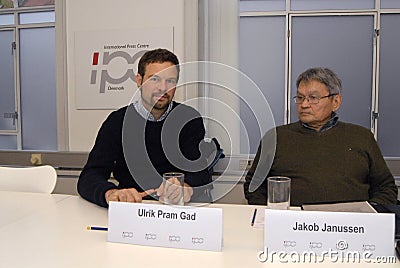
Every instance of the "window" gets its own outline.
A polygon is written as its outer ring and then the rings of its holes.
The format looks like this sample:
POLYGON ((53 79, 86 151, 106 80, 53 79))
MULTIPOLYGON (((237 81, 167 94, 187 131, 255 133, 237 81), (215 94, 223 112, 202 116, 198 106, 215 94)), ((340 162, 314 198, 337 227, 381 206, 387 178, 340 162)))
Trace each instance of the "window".
POLYGON ((4 9, 9 8, 14 8, 14 4, 13 0, 1 0, 0 3, 0 8, 4 9))
MULTIPOLYGON (((249 75, 260 88, 269 101, 277 125, 286 124, 297 120, 297 113, 291 97, 296 93, 295 81, 298 75, 307 68, 319 66, 332 68, 342 80, 344 100, 339 112, 341 120, 358 124, 371 129, 374 133, 385 157, 400 157, 400 129, 395 123, 399 116, 397 107, 398 93, 395 86, 399 72, 398 63, 399 32, 398 28, 400 15, 399 9, 400 5, 397 0, 383 0, 379 1, 369 0, 326 0, 322 1, 308 0, 288 0, 283 10, 281 0, 241 0, 239 63, 241 71, 249 75)), ((255 133, 253 124, 247 122, 246 129, 250 137, 250 153, 255 154, 259 139, 264 133, 255 133)), ((241 106, 241 117, 244 122, 253 121, 248 113, 241 106)))
POLYGON ((0 67, 0 149, 17 150, 57 150, 56 76, 55 71, 56 62, 55 47, 55 24, 54 7, 37 7, 54 5, 54 1, 43 0, 9 1, 1 0, 3 10, 0 10, 0 67), (19 7, 24 7, 24 9, 15 8, 11 12, 4 8, 13 8, 12 3, 17 3, 19 7), (35 6, 35 8, 27 8, 35 6))
POLYGON ((16 1, 12 0, 1 0, 0 3, 0 8, 4 8, 2 9, 8 8, 27 7, 50 6, 55 4, 55 0, 20 0, 16 1))

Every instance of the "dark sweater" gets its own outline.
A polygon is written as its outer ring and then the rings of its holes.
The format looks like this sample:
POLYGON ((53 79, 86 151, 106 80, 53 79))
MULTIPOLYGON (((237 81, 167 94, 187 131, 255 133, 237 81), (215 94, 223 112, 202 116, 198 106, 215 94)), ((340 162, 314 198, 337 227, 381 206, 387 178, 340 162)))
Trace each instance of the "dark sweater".
MULTIPOLYGON (((253 165, 247 174, 244 189, 249 204, 266 204, 267 190, 266 177, 280 175, 292 178, 291 189, 291 205, 298 206, 304 203, 335 202, 362 200, 368 200, 383 204, 396 203, 397 195, 397 189, 393 176, 389 170, 377 144, 372 134, 368 129, 352 124, 340 122, 331 129, 323 132, 318 132, 303 127, 300 122, 287 125, 276 127, 276 151, 274 156, 272 146, 265 146, 264 150, 259 146, 253 165), (254 180, 264 180, 260 187, 254 192, 249 192, 249 185, 254 176, 254 180), (274 157, 272 165, 269 171, 266 163, 273 157, 274 157), (259 170, 255 176, 256 165, 261 165, 259 170)), ((263 137, 264 145, 274 141, 274 134, 270 131, 263 137)))
POLYGON ((120 109, 111 113, 103 123, 98 133, 95 144, 90 153, 87 162, 80 175, 77 187, 79 194, 85 199, 106 208, 105 192, 111 189, 134 188, 140 192, 145 190, 159 187, 162 174, 166 172, 185 172, 185 182, 193 187, 207 184, 211 181, 211 177, 207 169, 197 170, 183 169, 179 161, 179 168, 168 160, 161 144, 161 137, 163 132, 163 144, 172 146, 172 154, 167 154, 170 159, 180 155, 178 149, 174 144, 179 142, 179 148, 185 159, 195 160, 200 158, 199 143, 203 140, 205 133, 202 118, 196 110, 188 106, 174 102, 173 107, 167 118, 159 122, 147 121, 140 116, 132 105, 120 109), (118 182, 118 186, 108 181, 112 173, 118 182), (178 112, 185 116, 177 116, 178 112))

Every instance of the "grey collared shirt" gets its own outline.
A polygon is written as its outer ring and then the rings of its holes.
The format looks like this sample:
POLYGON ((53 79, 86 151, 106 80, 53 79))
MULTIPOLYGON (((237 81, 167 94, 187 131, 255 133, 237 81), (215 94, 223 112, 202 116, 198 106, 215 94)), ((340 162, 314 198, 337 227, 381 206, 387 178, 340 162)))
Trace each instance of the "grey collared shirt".
POLYGON ((319 132, 323 132, 328 130, 336 126, 337 122, 339 118, 336 112, 332 112, 331 117, 328 122, 324 125, 322 126, 320 130, 317 130, 313 128, 306 123, 302 123, 302 126, 308 129, 315 130, 313 131, 319 132))
POLYGON ((173 105, 173 102, 169 103, 167 110, 164 113, 157 121, 152 114, 143 106, 142 100, 140 97, 139 100, 135 101, 133 104, 134 107, 139 114, 146 120, 154 122, 158 122, 164 120, 167 116, 171 110, 173 105))

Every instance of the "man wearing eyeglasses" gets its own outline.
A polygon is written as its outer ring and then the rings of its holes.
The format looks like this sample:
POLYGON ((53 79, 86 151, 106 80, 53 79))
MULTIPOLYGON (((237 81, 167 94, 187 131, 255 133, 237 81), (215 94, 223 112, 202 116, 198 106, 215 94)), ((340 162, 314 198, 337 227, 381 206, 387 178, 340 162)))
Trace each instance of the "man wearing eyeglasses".
POLYGON ((371 201, 382 204, 395 204, 397 199, 397 188, 393 177, 370 130, 360 126, 339 121, 337 112, 342 102, 342 88, 341 81, 334 72, 326 68, 311 68, 300 74, 296 82, 297 94, 293 99, 296 104, 299 121, 294 123, 278 127, 266 133, 261 142, 251 168, 247 173, 244 191, 249 204, 267 204, 267 189, 266 178, 270 176, 286 176, 291 178, 291 205, 299 206, 305 203, 312 203, 358 201, 371 201), (271 145, 275 140, 276 132, 276 148, 271 149, 271 145), (253 189, 250 185, 252 181, 259 188, 253 189))

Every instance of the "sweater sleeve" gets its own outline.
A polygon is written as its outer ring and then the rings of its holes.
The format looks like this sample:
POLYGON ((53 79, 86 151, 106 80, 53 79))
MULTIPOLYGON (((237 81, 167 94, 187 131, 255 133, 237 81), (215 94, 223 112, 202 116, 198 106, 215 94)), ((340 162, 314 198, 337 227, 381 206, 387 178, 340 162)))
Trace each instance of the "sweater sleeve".
POLYGON ((248 201, 248 204, 257 205, 267 205, 267 180, 274 157, 276 148, 276 129, 271 129, 273 130, 268 131, 261 141, 251 167, 247 173, 245 179, 244 188, 244 192, 245 196, 248 201))
POLYGON ((253 163, 251 167, 248 171, 245 178, 244 189, 245 198, 248 200, 248 204, 253 205, 263 205, 267 204, 267 189, 266 180, 263 181, 258 188, 257 187, 254 191, 250 191, 250 185, 253 179, 256 168, 258 166, 260 157, 261 146, 259 146, 258 149, 257 153, 253 161, 253 163))
POLYGON ((207 162, 207 157, 204 152, 200 151, 201 145, 204 141, 205 133, 202 116, 196 110, 183 104, 178 104, 175 109, 177 109, 170 119, 172 119, 172 123, 176 125, 175 129, 183 127, 179 132, 179 147, 181 154, 182 152, 183 159, 179 160, 179 156, 177 157, 178 161, 174 164, 171 163, 175 169, 185 174, 185 182, 193 188, 193 194, 191 200, 193 202, 209 202, 211 197, 209 191, 212 187, 212 174, 208 171, 207 162), (180 165, 179 161, 184 161, 180 165))
MULTIPOLYGON (((202 118, 195 118, 184 127, 184 134, 180 138, 180 148, 185 158, 193 161, 200 160, 203 165, 206 165, 206 157, 199 158, 202 156, 200 150, 199 151, 200 144, 204 139, 205 133, 205 129, 203 123, 202 118)), ((196 187, 205 185, 211 182, 211 175, 206 168, 198 171, 192 171, 188 170, 184 172, 185 174, 185 181, 191 186, 195 188, 196 187)))
POLYGON ((96 138, 95 144, 90 153, 87 162, 80 175, 77 186, 78 193, 85 199, 98 205, 104 207, 108 207, 105 197, 106 192, 111 189, 117 188, 116 185, 108 181, 113 170, 120 146, 119 145, 121 132, 122 122, 117 113, 113 112, 104 122, 101 127, 96 138))
POLYGON ((368 179, 370 185, 369 192, 370 201, 372 201, 381 204, 396 204, 398 191, 394 178, 390 171, 374 138, 372 134, 369 131, 370 139, 370 146, 369 150, 370 166, 369 165, 370 170, 369 174, 368 179))

